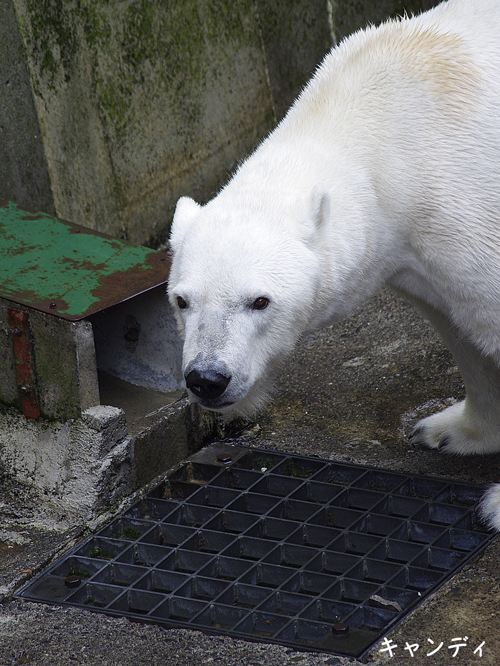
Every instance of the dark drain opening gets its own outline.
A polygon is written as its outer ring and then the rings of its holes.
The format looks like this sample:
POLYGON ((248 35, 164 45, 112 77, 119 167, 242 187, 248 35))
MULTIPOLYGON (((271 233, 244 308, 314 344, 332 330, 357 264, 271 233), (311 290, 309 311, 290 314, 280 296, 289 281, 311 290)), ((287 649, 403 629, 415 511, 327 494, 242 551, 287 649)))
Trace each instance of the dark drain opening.
POLYGON ((484 487, 452 481, 401 474, 362 466, 268 451, 216 445, 202 451, 106 527, 82 543, 27 585, 18 596, 31 601, 62 604, 172 627, 190 628, 244 639, 273 642, 295 648, 362 657, 374 643, 494 539, 477 518, 476 509, 484 487))

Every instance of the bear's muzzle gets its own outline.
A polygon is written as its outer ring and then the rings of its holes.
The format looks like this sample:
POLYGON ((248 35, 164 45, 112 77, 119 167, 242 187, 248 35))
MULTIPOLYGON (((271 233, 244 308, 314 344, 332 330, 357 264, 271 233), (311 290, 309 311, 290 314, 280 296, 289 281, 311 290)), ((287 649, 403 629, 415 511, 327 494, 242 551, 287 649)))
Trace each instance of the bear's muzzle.
POLYGON ((203 370, 194 368, 188 372, 185 376, 186 387, 203 403, 209 404, 221 397, 225 391, 232 377, 216 371, 210 368, 203 370))

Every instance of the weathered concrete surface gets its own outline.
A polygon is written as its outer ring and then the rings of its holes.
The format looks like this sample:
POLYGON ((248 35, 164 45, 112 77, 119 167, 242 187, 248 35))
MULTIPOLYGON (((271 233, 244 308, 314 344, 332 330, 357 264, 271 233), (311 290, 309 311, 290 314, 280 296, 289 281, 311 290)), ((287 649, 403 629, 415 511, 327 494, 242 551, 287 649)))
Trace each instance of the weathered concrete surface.
POLYGON ((189 192, 204 200, 216 189, 238 160, 247 154, 270 129, 275 119, 257 21, 252 0, 242 0, 215 4, 197 0, 169 2, 144 0, 111 2, 104 0, 79 0, 69 3, 46 0, 8 0, 15 8, 24 45, 39 123, 41 128, 55 206, 58 216, 137 242, 153 242, 164 236, 177 197, 189 192))
POLYGON ((174 391, 183 386, 183 378, 181 365, 182 345, 171 306, 168 300, 164 284, 89 317, 93 329, 98 369, 136 385, 165 392, 174 391))
POLYGON ((164 242, 177 197, 187 193, 202 201, 211 197, 235 167, 274 126, 333 43, 331 2, 327 0, 276 2, 265 0, 240 0, 213 4, 202 0, 178 0, 166 3, 161 0, 122 0, 110 3, 105 0, 78 0, 68 3, 39 0, 4 0, 0 63, 8 93, 0 103, 1 156, 4 190, 0 195, 62 217, 142 244, 164 242))
MULTIPOLYGON (((130 412, 126 415, 129 426, 129 432, 133 437, 133 451, 132 458, 134 478, 134 488, 141 488, 162 473, 168 470, 200 449, 205 444, 225 435, 228 431, 217 417, 201 410, 198 406, 190 404, 186 396, 177 392, 167 396, 158 394, 159 400, 169 397, 170 401, 155 408, 152 405, 149 413, 145 413, 143 408, 135 423, 129 419, 130 412)), ((149 391, 141 396, 141 388, 134 392, 135 399, 143 402, 155 400, 155 394, 149 391)), ((229 431, 233 432, 241 427, 237 422, 229 431)))
MULTIPOLYGON (((253 440, 235 438, 235 442, 369 464, 377 467, 485 483, 498 480, 500 456, 458 458, 409 446, 405 436, 417 417, 463 395, 462 382, 450 354, 410 306, 384 293, 373 299, 345 324, 320 331, 305 340, 282 376, 276 400, 257 419, 260 429, 253 429, 253 440)), ((253 644, 186 631, 170 631, 70 609, 52 608, 17 601, 5 602, 0 611, 0 664, 66 665, 70 663, 90 665, 135 666, 139 664, 170 666, 193 666, 211 663, 232 666, 308 666, 357 664, 354 660, 322 654, 298 653, 283 647, 253 644)), ((470 564, 388 636, 399 646, 392 658, 380 651, 380 644, 372 650, 369 661, 373 666, 422 664, 470 666, 475 663, 496 666, 500 657, 500 580, 498 569, 500 547, 498 540, 477 560, 470 564), (455 658, 448 648, 453 638, 468 636, 468 648, 461 649, 455 658), (413 658, 404 649, 406 642, 421 645, 413 658), (473 656, 473 650, 484 640, 483 657, 473 656), (443 641, 442 650, 431 658, 426 655, 443 641)), ((63 517, 47 513, 34 517, 36 507, 27 510, 12 491, 4 500, 0 522, 10 515, 6 530, 11 532, 10 541, 4 541, 3 552, 14 550, 16 533, 27 538, 17 560, 4 568, 2 581, 19 581, 21 568, 35 570, 74 535, 63 530, 63 517), (37 542, 46 544, 44 557, 37 553, 31 529, 35 521, 38 526, 37 542), (53 549, 48 545, 47 534, 52 535, 53 549)))
POLYGON ((387 18, 421 13, 430 9, 440 3, 443 0, 333 0, 333 23, 335 36, 338 41, 353 32, 370 24, 376 25, 387 18))
POLYGON ((128 436, 124 413, 118 408, 107 406, 97 406, 85 410, 79 419, 74 419, 63 422, 51 422, 40 420, 30 420, 11 411, 0 413, 0 448, 3 472, 6 476, 31 486, 52 505, 58 507, 60 511, 84 518, 88 517, 108 506, 133 488, 134 478, 132 439, 128 436))
POLYGON ((63 421, 67 419, 78 418, 83 410, 99 404, 99 395, 94 340, 91 324, 87 321, 69 322, 0 298, 0 404, 14 407, 20 409, 22 397, 15 368, 16 364, 13 341, 16 335, 15 327, 10 324, 8 311, 12 308, 26 315, 29 329, 29 342, 32 371, 33 388, 40 411, 44 418, 63 421))
MULTIPOLYGON (((7 598, 30 576, 32 571, 45 567, 53 556, 67 548, 72 544, 74 538, 81 537, 84 527, 72 518, 68 520, 68 515, 48 507, 41 502, 39 493, 28 486, 19 483, 2 474, 0 480, 0 600, 7 598)), ((0 654, 0 664, 11 663, 4 659, 4 650, 0 654)))
POLYGON ((332 4, 329 0, 271 0, 256 0, 256 4, 270 85, 276 117, 278 121, 282 119, 302 88, 313 74, 318 65, 334 43, 333 13, 332 4))
POLYGON ((30 78, 14 8, 10 0, 0 2, 0 178, 0 198, 24 203, 27 208, 38 209, 53 215, 55 210, 42 136, 32 93, 30 78))
POLYGON ((2 185, 0 196, 134 242, 156 245, 165 240, 177 197, 187 193, 202 201, 209 199, 241 159, 247 155, 281 117, 333 43, 353 30, 391 15, 420 11, 436 4, 438 0, 308 0, 242 0, 211 3, 204 0, 118 0, 76 0, 69 2, 46 0, 3 0, 0 10, 0 173, 2 185))
POLYGON ((165 286, 161 286, 90 317, 88 321, 71 322, 0 299, 0 468, 9 476, 30 485, 61 510, 77 513, 84 518, 108 506, 123 494, 143 485, 187 456, 220 432, 217 419, 191 405, 182 397, 181 344, 171 309, 166 296, 165 286), (35 396, 43 418, 27 419, 19 413, 24 393, 18 382, 13 347, 16 332, 9 321, 10 307, 20 308, 28 318, 30 355, 34 382, 29 394, 35 396))

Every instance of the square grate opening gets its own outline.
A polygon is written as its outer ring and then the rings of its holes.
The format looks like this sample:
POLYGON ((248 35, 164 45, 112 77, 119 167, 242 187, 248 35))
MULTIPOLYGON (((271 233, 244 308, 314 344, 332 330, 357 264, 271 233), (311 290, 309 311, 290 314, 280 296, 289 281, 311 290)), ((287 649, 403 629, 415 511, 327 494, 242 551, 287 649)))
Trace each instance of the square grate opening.
POLYGON ((321 651, 362 658, 372 645, 496 537, 480 521, 475 510, 484 488, 476 485, 382 470, 365 466, 258 449, 215 445, 200 452, 104 528, 80 544, 28 584, 17 596, 31 601, 68 605, 171 627, 188 628, 245 639, 277 643, 297 649, 321 651))

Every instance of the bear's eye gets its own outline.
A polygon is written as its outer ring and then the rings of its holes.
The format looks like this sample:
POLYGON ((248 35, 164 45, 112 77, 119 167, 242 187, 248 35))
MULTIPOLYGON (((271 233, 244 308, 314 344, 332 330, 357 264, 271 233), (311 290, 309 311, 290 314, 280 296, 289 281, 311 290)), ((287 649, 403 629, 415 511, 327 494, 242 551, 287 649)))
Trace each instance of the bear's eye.
POLYGON ((188 306, 187 302, 180 296, 177 296, 177 304, 180 310, 181 309, 186 309, 188 306))
POLYGON ((268 306, 270 302, 268 298, 264 297, 259 297, 252 303, 251 308, 254 310, 263 310, 268 306))

